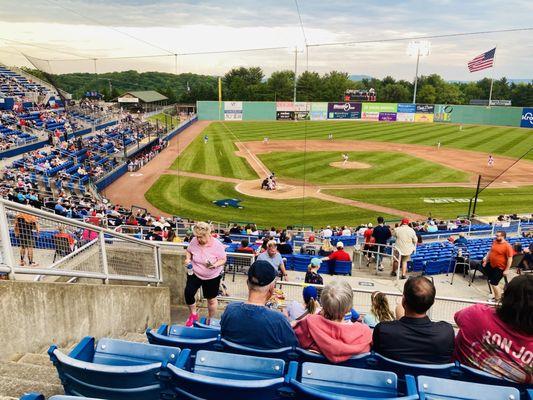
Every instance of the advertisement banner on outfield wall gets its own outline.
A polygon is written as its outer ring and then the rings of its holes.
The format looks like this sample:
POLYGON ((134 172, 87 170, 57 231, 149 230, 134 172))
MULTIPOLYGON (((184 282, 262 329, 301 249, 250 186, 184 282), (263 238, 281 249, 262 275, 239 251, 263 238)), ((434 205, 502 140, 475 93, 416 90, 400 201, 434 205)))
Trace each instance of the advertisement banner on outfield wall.
POLYGON ((522 113, 520 126, 524 128, 533 128, 533 108, 523 108, 522 113))
POLYGON ((398 112, 396 115, 396 121, 401 122, 414 122, 415 117, 415 113, 403 113, 398 112))
POLYGON ((429 114, 433 114, 435 106, 430 104, 416 104, 416 113, 429 114))
POLYGON ((232 121, 241 121, 243 118, 243 102, 238 101, 234 101, 228 102, 224 102, 224 120, 232 121))
POLYGON ((410 103, 399 103, 397 106, 397 112, 400 113, 415 113, 416 111, 416 104, 410 103))
POLYGON ((397 119, 397 114, 392 112, 380 112, 378 118, 379 121, 396 121, 397 119))
POLYGON ((362 112, 362 120, 371 121, 378 121, 379 119, 379 112, 362 112))
POLYGON ((276 119, 279 120, 294 120, 295 116, 295 112, 293 111, 277 111, 276 114, 276 119))
POLYGON ((295 111, 295 104, 297 103, 291 102, 276 102, 276 111, 280 112, 281 111, 287 111, 291 112, 295 111))
POLYGON ((397 111, 397 103, 371 103, 367 102, 362 104, 362 112, 378 112, 376 113, 383 112, 396 113, 397 111))
POLYGON ((435 105, 434 114, 434 122, 451 122, 451 114, 453 111, 453 106, 451 105, 435 105))
POLYGON ((337 103, 328 103, 328 119, 361 119, 361 110, 362 106, 361 103, 349 102, 341 102, 337 103))
POLYGON ((324 102, 314 102, 310 104, 310 119, 313 120, 326 120, 327 118, 328 103, 324 102))
POLYGON ((435 121, 434 120, 434 114, 424 113, 416 113, 414 116, 414 122, 426 122, 426 123, 435 121))
POLYGON ((294 105, 294 111, 299 112, 309 112, 310 110, 310 103, 306 102, 295 102, 294 105))

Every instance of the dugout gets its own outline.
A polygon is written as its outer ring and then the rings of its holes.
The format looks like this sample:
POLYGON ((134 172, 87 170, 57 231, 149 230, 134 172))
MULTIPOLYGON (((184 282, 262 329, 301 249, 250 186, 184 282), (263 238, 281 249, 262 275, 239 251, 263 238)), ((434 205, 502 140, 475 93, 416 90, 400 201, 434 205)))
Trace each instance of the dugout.
POLYGON ((116 99, 122 108, 132 111, 138 111, 147 112, 154 111, 163 106, 167 105, 168 98, 156 91, 149 90, 147 91, 130 91, 123 94, 116 99))

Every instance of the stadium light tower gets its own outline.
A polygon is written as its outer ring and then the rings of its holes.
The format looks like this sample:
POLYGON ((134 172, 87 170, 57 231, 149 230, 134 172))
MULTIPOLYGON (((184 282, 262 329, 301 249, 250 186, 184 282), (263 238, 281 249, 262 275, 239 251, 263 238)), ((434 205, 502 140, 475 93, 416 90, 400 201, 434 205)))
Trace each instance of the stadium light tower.
POLYGON ((430 52, 430 41, 412 41, 408 43, 407 52, 408 56, 415 56, 417 57, 415 77, 414 83, 413 104, 417 103, 416 102, 417 86, 418 77, 419 61, 421 56, 429 56, 430 52))

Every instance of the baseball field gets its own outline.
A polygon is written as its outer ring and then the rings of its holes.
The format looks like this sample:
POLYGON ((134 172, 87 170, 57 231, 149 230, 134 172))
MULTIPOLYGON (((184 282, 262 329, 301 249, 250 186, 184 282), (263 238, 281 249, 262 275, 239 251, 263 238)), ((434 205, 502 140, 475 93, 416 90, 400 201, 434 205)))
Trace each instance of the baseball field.
POLYGON ((169 146, 177 157, 159 168, 158 178, 146 192, 145 199, 158 211, 179 216, 225 222, 230 221, 254 222, 262 226, 308 225, 318 227, 328 224, 353 224, 373 222, 379 214, 391 220, 406 216, 424 218, 430 215, 437 218, 453 218, 467 213, 469 200, 474 195, 477 178, 481 175, 481 187, 490 186, 481 192, 476 214, 481 215, 496 215, 504 213, 531 213, 533 201, 533 151, 517 162, 533 145, 533 136, 528 130, 520 128, 442 124, 331 121, 269 122, 240 122, 206 122, 187 143, 177 140, 169 146), (261 181, 272 173, 276 174, 277 188, 273 191, 261 190, 261 181), (218 205, 213 202, 228 199, 238 199, 237 207, 218 205), (493 167, 487 164, 489 153, 496 159, 493 167))

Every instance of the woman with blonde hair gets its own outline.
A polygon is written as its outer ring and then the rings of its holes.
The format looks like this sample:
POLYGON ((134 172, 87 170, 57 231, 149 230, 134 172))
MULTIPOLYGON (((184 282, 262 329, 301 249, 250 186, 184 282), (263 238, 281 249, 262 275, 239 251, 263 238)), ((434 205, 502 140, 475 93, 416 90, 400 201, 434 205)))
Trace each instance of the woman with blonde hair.
POLYGON ((334 252, 336 250, 331 243, 331 242, 329 238, 325 238, 323 241, 318 253, 319 256, 323 257, 328 256, 334 252))
POLYGON ((391 321, 395 319, 390 309, 388 301, 386 295, 378 291, 376 291, 371 294, 371 308, 370 312, 365 315, 363 322, 371 328, 374 328, 379 322, 386 321, 391 321))
POLYGON ((189 308, 190 314, 185 326, 192 326, 199 318, 197 313, 195 295, 201 286, 203 295, 207 299, 209 319, 213 317, 218 307, 217 297, 219 290, 221 275, 226 259, 225 247, 221 242, 212 237, 210 224, 203 222, 198 222, 193 228, 193 232, 195 237, 191 240, 186 252, 185 263, 188 272, 185 290, 185 301, 189 308))

